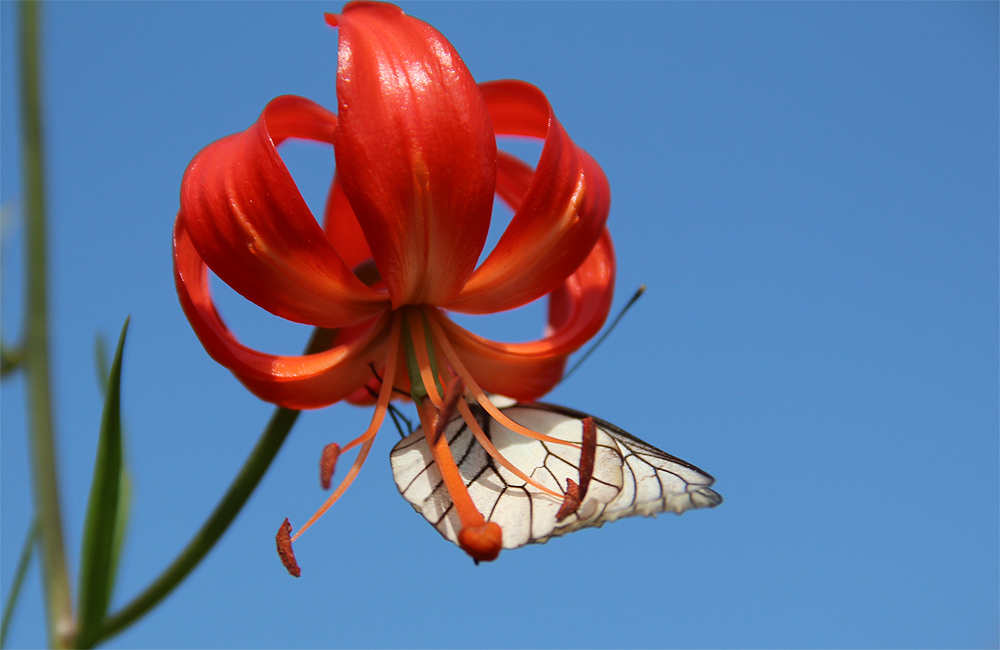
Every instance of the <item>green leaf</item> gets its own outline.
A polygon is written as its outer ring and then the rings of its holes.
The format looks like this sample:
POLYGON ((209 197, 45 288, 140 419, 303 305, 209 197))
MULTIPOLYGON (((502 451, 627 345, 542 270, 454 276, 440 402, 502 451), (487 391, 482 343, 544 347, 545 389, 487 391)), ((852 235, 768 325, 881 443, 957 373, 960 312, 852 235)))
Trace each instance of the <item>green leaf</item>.
POLYGON ((102 627, 111 599, 119 552, 121 548, 128 508, 129 482, 124 470, 120 402, 121 369, 123 349, 129 321, 125 320, 109 374, 96 458, 84 530, 79 590, 79 611, 77 647, 90 647, 99 639, 102 627))
MULTIPOLYGON (((226 531, 258 485, 286 439, 300 412, 282 407, 277 407, 247 460, 221 500, 196 534, 165 570, 137 596, 120 610, 107 618, 98 641, 107 639, 120 632, 150 611, 178 586, 205 557, 226 531)), ((340 331, 316 328, 306 348, 306 354, 314 354, 330 348, 340 331)))
POLYGON ((23 355, 19 349, 9 347, 0 343, 0 377, 3 377, 17 370, 22 365, 23 355))
POLYGON ((120 564, 119 560, 124 543, 125 535, 130 512, 131 500, 131 479, 122 453, 123 458, 118 495, 118 502, 113 531, 113 541, 111 559, 111 568, 108 578, 109 589, 108 596, 109 602, 105 609, 110 605, 110 599, 113 594, 113 589, 117 575, 117 570, 120 564))
POLYGON ((95 346, 94 350, 95 360, 95 365, 99 387, 101 391, 102 395, 106 396, 108 380, 110 372, 106 339, 100 332, 95 336, 95 346))
MULTIPOLYGON (((115 523, 113 552, 112 557, 112 566, 115 570, 119 565, 118 561, 123 544, 125 531, 131 504, 131 481, 127 468, 127 455, 124 451, 123 443, 121 481, 119 489, 119 499, 118 516, 115 523)), ((95 338, 95 366, 99 387, 102 393, 106 398, 110 371, 110 363, 106 340, 102 334, 98 333, 95 338)), ((124 422, 120 422, 122 442, 127 438, 126 428, 124 422)), ((114 585, 114 575, 111 575, 111 584, 114 585)))
POLYGON ((24 541, 12 585, 6 601, 0 626, 0 648, 5 647, 7 634, 21 590, 26 573, 37 541, 39 526, 36 519, 32 524, 24 541))

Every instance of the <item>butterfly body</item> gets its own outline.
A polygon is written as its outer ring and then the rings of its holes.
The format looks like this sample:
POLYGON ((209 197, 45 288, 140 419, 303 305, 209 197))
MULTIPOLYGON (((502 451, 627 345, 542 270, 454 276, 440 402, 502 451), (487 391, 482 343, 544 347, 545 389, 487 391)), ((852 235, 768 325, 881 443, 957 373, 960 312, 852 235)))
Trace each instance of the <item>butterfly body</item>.
MULTIPOLYGON (((538 543, 585 527, 596 526, 624 517, 672 512, 680 514, 689 509, 715 507, 723 498, 710 488, 715 479, 693 465, 668 454, 605 421, 593 417, 597 432, 592 475, 575 512, 559 514, 564 502, 513 474, 490 457, 461 418, 451 421, 443 431, 475 506, 487 520, 502 526, 504 548, 511 549, 530 543, 538 543)), ((542 441, 513 432, 477 406, 472 407, 476 419, 501 454, 538 484, 565 495, 572 481, 580 481, 582 422, 589 415, 564 407, 542 403, 502 405, 497 401, 504 414, 520 425, 570 444, 542 441)), ((455 543, 461 526, 421 429, 399 442, 389 455, 399 492, 446 538, 455 543)))

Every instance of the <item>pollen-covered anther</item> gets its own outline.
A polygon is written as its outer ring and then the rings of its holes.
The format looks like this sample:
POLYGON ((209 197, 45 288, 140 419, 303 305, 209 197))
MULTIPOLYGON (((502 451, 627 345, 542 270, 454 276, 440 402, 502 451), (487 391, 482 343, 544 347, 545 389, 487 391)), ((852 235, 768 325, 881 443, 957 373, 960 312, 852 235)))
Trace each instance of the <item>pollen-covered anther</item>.
POLYGON ((581 499, 580 486, 570 478, 566 478, 567 488, 564 500, 559 510, 556 515, 556 520, 560 522, 574 513, 578 510, 581 504, 581 499))
POLYGON ((556 516, 557 521, 562 521, 578 510, 584 499, 593 475, 596 452, 596 426, 592 417, 586 417, 581 421, 582 429, 582 437, 581 456, 579 470, 580 484, 567 477, 567 488, 564 500, 556 516))
POLYGON ((331 480, 334 473, 337 461, 341 452, 341 447, 336 443, 330 443, 323 448, 320 463, 320 478, 322 489, 327 490, 331 487, 331 480))
POLYGON ((502 548, 502 529, 496 522, 484 522, 483 524, 465 527, 460 530, 458 537, 458 541, 461 548, 478 563, 482 561, 492 561, 497 558, 502 548))
POLYGON ((292 527, 288 518, 286 518, 280 527, 276 537, 276 541, 277 551, 283 564, 290 574, 295 577, 300 577, 301 571, 295 559, 294 554, 292 549, 291 536, 292 527))
POLYGON ((579 499, 581 503, 586 496, 593 475, 596 456, 596 450, 597 432, 596 425, 592 417, 585 417, 582 421, 582 440, 581 455, 579 471, 580 480, 579 489, 579 499))

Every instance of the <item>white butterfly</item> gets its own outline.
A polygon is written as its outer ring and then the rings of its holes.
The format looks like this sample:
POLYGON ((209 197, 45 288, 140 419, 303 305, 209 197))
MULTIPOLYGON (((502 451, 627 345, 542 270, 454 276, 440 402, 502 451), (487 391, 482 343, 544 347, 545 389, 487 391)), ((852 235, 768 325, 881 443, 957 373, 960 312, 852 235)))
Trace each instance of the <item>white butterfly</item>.
MULTIPOLYGON (((575 512, 570 508, 560 512, 564 501, 549 495, 498 464, 479 443, 461 417, 451 421, 443 431, 472 500, 485 519, 501 525, 503 548, 514 549, 529 543, 545 543, 549 538, 634 515, 651 516, 668 510, 679 514, 693 508, 716 507, 723 498, 710 488, 715 479, 693 465, 664 452, 609 423, 596 418, 596 447, 592 447, 593 474, 588 483, 581 475, 581 444, 567 445, 545 442, 516 433, 494 420, 480 406, 472 404, 472 412, 499 452, 536 482, 563 495, 576 490, 567 481, 580 481, 582 490, 575 512)), ((421 429, 395 445, 390 457, 394 478, 402 496, 446 538, 456 544, 461 526, 421 429)), ((538 433, 575 443, 583 443, 585 413, 559 406, 541 403, 523 404, 493 400, 508 418, 538 433)))

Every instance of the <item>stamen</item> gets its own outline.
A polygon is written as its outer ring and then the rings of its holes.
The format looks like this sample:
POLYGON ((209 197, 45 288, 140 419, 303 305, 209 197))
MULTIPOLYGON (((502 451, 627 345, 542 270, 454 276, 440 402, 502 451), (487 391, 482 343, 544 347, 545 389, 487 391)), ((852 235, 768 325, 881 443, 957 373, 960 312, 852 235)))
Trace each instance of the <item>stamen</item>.
POLYGON ((532 430, 513 421, 499 410, 489 399, 485 393, 478 385, 458 356, 437 319, 440 315, 432 312, 429 324, 439 345, 444 352, 454 372, 462 378, 469 391, 475 396, 478 403, 497 421, 516 433, 545 442, 574 446, 579 444, 548 436, 532 430))
POLYGON ((597 431, 595 423, 592 417, 585 417, 582 421, 582 444, 580 466, 579 472, 580 478, 580 497, 581 501, 585 498, 593 473, 596 456, 596 451, 597 431))
MULTIPOLYGON (((345 477, 336 490, 312 516, 307 521, 292 538, 293 542, 307 530, 340 498, 356 477, 364 463, 374 441, 374 436, 373 436, 363 443, 353 464, 345 477)), ((378 418, 377 423, 380 426, 382 418, 378 418)), ((373 426, 377 421, 373 419, 373 426)), ((380 415, 384 416, 384 412, 380 415)))
POLYGON ((428 396, 436 408, 441 409, 442 405, 442 399, 438 390, 438 379, 432 366, 432 362, 427 350, 428 340, 423 327, 422 320, 417 312, 409 311, 407 321, 412 335, 413 347, 419 369, 420 377, 428 396))
POLYGON ((290 574, 295 577, 300 577, 301 571, 294 557, 290 535, 292 527, 288 518, 286 518, 280 527, 276 537, 276 541, 277 551, 283 564, 290 574))
POLYGON ((464 386, 460 377, 453 376, 446 389, 445 396, 442 407, 438 412, 435 425, 434 436, 435 442, 443 433, 449 422, 451 421, 457 405, 464 395, 464 386))
MULTIPOLYGON (((369 367, 374 377, 379 382, 379 386, 383 383, 383 379, 378 373, 373 363, 369 363, 369 367)), ((411 398, 411 394, 406 391, 394 387, 394 392, 406 398, 411 398)), ((377 399, 378 394, 369 386, 367 384, 365 387, 369 393, 371 395, 377 399)))
MULTIPOLYGON (((378 427, 373 430, 370 426, 363 434, 343 446, 340 450, 341 454, 355 447, 364 443, 377 433, 378 427)), ((395 423, 395 417, 397 417, 391 413, 394 411, 409 424, 409 421, 392 405, 390 401, 386 401, 386 409, 392 417, 395 423)), ((386 384, 384 381, 379 393, 375 394, 376 398, 376 412, 372 420, 378 415, 378 400, 384 389, 386 384)), ((391 389, 393 394, 403 393, 394 387, 391 389)), ((380 425, 385 414, 383 412, 379 421, 380 425)), ((398 349, 394 356, 398 360, 398 349)), ((391 393, 388 399, 391 400, 393 395, 391 393)), ((390 379, 394 379, 395 371, 390 379)), ((386 368, 388 371, 388 363, 386 368)), ((365 387, 370 390, 370 387, 365 387)), ((395 370, 395 363, 393 367, 395 370)), ((387 384, 391 386, 391 383, 387 384)))
POLYGON ((567 478, 567 494, 562 506, 556 516, 557 521, 561 521, 577 511, 584 499, 592 478, 596 454, 596 425, 591 417, 587 417, 582 420, 582 446, 579 470, 580 482, 578 486, 572 479, 567 478))
POLYGON ((502 455, 485 433, 466 402, 458 402, 458 409, 467 425, 480 444, 495 461, 527 483, 548 494, 558 499, 564 499, 563 495, 539 483, 531 478, 502 455))
MULTIPOLYGON (((391 402, 388 406, 388 413, 392 420, 395 427, 402 438, 413 433, 413 426, 409 419, 395 406, 391 402), (407 425, 407 433, 404 433, 400 420, 401 420, 407 425)), ((373 363, 368 364, 374 376, 379 383, 379 387, 383 382, 382 378, 377 372, 373 363)), ((368 394, 377 400, 379 394, 367 383, 364 387, 368 394)), ((393 392, 408 399, 412 399, 409 392, 393 387, 393 392)))
POLYGON ((328 490, 331 484, 331 480, 334 473, 337 461, 341 452, 340 444, 334 443, 330 443, 324 447, 321 457, 320 464, 320 475, 321 485, 323 490, 328 490))
POLYGON ((371 448, 376 434, 384 419, 392 393, 392 387, 395 376, 397 361, 399 354, 399 341, 402 315, 394 314, 389 339, 389 354, 384 373, 384 381, 381 388, 371 423, 364 434, 344 447, 341 452, 359 443, 363 444, 355 460, 347 474, 335 491, 298 531, 293 537, 291 541, 295 541, 336 502, 351 484, 359 472, 371 448))
POLYGON ((556 520, 560 522, 577 511, 582 502, 581 493, 579 485, 570 478, 566 479, 567 484, 566 497, 562 505, 556 515, 556 520))
POLYGON ((458 468, 451 453, 447 438, 443 435, 434 440, 432 414, 426 404, 418 408, 422 427, 436 465, 450 497, 461 524, 458 539, 460 547, 477 562, 484 561, 492 561, 498 556, 502 547, 502 530, 498 524, 486 521, 473 502, 458 468))

